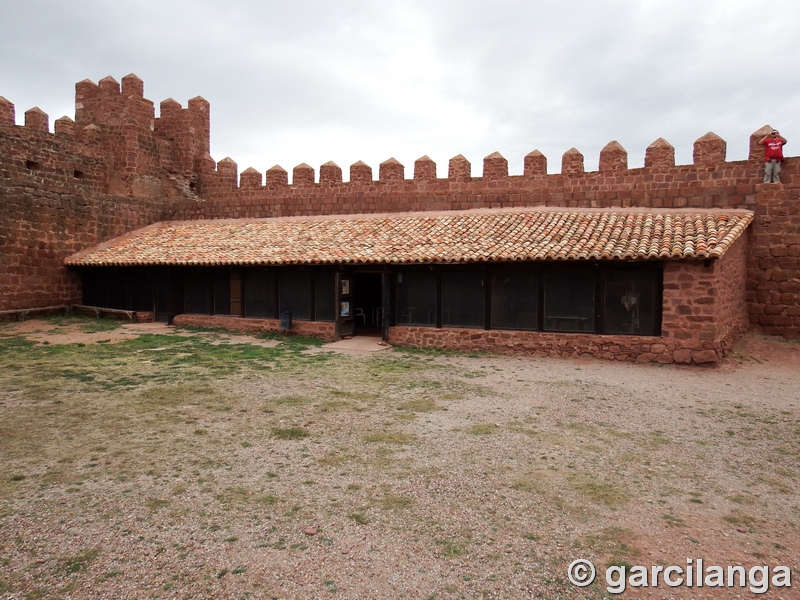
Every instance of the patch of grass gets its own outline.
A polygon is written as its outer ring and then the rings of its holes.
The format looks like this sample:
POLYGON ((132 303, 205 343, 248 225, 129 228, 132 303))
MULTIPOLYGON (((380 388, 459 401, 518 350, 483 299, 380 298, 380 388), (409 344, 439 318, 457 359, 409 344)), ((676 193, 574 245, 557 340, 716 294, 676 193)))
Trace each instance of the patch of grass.
POLYGON ((442 556, 445 558, 455 558, 463 555, 466 549, 465 545, 454 540, 447 539, 449 540, 442 540, 438 541, 442 548, 442 556))
POLYGON ((419 399, 415 399, 409 400, 400 404, 396 409, 417 413, 423 413, 432 412, 442 408, 438 406, 435 401, 429 398, 421 398, 419 399))
POLYGON ((416 440, 416 436, 412 434, 401 432, 382 431, 368 433, 363 436, 363 440, 368 443, 379 443, 403 445, 410 444, 416 440))
POLYGON ((348 463, 358 458, 352 454, 345 454, 334 451, 316 459, 318 463, 325 466, 338 467, 348 463))
POLYGON ((267 403, 272 404, 290 407, 295 407, 302 406, 311 402, 313 399, 304 395, 295 394, 279 397, 267 403))
POLYGON ((467 432, 473 435, 490 435, 499 432, 500 429, 498 425, 493 423, 484 423, 480 424, 474 424, 467 428, 467 432))
POLYGON ((755 503, 755 499, 752 497, 744 494, 738 493, 740 494, 734 494, 726 497, 728 500, 736 504, 745 505, 751 505, 755 503))
POLYGON ((154 512, 160 510, 170 505, 170 501, 166 499, 154 498, 147 501, 145 505, 149 510, 154 512))
POLYGON ((347 515, 347 517, 355 522, 360 525, 364 525, 369 523, 369 518, 362 512, 352 512, 347 515))
POLYGON ((614 507, 626 501, 627 497, 624 491, 616 484, 601 480, 590 474, 579 474, 571 477, 570 479, 573 489, 583 497, 597 504, 602 504, 610 507, 614 507))
POLYGON ((544 471, 540 471, 516 476, 510 483, 510 487, 517 491, 529 493, 546 494, 550 486, 550 482, 551 474, 544 471))
POLYGON ((733 511, 727 515, 723 516, 723 520, 735 526, 747 527, 748 528, 752 527, 757 521, 755 517, 747 513, 740 511, 733 511))
POLYGON ((384 510, 402 510, 410 508, 413 504, 413 499, 406 496, 393 494, 389 494, 384 496, 377 501, 377 505, 384 510))
POLYGON ((671 512, 668 513, 664 514, 663 513, 662 518, 666 523, 670 527, 685 527, 686 523, 683 518, 671 512))
POLYGON ((59 560, 58 565, 58 570, 64 574, 71 574, 86 571, 91 563, 99 554, 99 549, 83 549, 75 555, 65 557, 59 560))
POLYGON ((587 536, 585 544, 595 552, 609 557, 609 566, 622 566, 628 568, 631 566, 628 561, 636 558, 641 555, 641 550, 633 544, 634 533, 629 529, 620 527, 613 526, 602 529, 599 533, 587 536))
POLYGON ((306 429, 301 427, 290 427, 288 428, 275 428, 271 429, 273 437, 283 440, 298 440, 306 438, 310 436, 310 432, 306 429))

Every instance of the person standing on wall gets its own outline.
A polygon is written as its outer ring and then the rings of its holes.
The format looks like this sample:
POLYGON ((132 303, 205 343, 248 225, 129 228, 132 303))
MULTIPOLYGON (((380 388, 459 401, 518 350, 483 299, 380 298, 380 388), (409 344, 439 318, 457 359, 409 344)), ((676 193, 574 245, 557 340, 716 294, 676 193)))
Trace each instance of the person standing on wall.
POLYGON ((787 144, 787 140, 780 135, 778 131, 774 129, 759 142, 765 146, 765 158, 764 183, 780 183, 780 178, 781 164, 784 159, 782 150, 783 146, 787 144))

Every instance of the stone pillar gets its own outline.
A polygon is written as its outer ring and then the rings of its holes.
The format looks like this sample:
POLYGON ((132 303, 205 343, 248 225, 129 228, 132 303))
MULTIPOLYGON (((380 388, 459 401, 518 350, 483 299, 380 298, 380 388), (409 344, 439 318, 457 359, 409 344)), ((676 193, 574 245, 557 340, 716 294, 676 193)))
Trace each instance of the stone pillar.
POLYGON ((623 171, 628 169, 628 158, 627 151, 616 141, 611 141, 601 150, 599 160, 599 171, 604 172, 616 172, 623 171))
POLYGON ((379 165, 379 181, 396 181, 404 179, 404 166, 394 158, 390 158, 379 165))
POLYGON ((693 158, 694 164, 700 166, 712 166, 724 163, 726 158, 726 142, 713 132, 709 132, 697 140, 694 145, 693 158))
POLYGON ((436 169, 436 163, 426 155, 424 155, 415 161, 414 170, 414 179, 421 181, 434 180, 437 178, 436 169))
POLYGON ((644 167, 675 167, 675 151, 673 146, 663 138, 657 138, 646 150, 644 167))
POLYGON ((483 178, 486 180, 496 180, 506 178, 508 177, 508 161, 499 152, 495 152, 484 158, 483 165, 483 178))
POLYGON ((448 171, 448 178, 452 180, 465 180, 471 178, 471 163, 462 155, 460 154, 450 159, 448 171))
POLYGON ((564 153, 562 157, 562 166, 561 173, 564 175, 569 175, 582 174, 585 172, 584 167, 584 157, 577 149, 573 148, 564 153))
POLYGON ((539 150, 535 150, 524 157, 524 175, 528 176, 547 175, 547 158, 539 150))

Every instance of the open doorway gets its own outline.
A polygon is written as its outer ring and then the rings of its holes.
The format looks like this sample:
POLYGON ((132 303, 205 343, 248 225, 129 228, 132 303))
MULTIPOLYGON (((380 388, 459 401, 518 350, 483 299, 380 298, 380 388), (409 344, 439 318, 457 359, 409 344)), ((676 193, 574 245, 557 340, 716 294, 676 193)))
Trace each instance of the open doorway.
POLYGON ((355 335, 381 336, 382 301, 381 272, 355 272, 354 277, 354 301, 355 335))

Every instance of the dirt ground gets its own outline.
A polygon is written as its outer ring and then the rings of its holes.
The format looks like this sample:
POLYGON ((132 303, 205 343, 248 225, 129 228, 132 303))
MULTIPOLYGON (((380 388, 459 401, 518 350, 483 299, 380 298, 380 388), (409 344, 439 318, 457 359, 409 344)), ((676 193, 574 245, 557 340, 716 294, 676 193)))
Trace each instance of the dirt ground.
MULTIPOLYGON (((160 324, 130 324, 96 330, 82 322, 33 320, 0 325, 0 340, 26 339, 38 344, 32 348, 6 347, 0 367, 0 414, 4 415, 0 526, 0 597, 129 598, 611 598, 603 570, 611 566, 696 565, 790 566, 793 577, 800 558, 800 344, 755 335, 747 336, 725 360, 713 367, 634 365, 587 359, 539 359, 404 351, 334 354, 317 345, 286 355, 279 340, 173 329, 160 324), (582 590, 567 581, 567 565, 580 557, 597 565, 598 581, 582 590), (81 348, 120 345, 83 363, 81 348), (22 374, 13 354, 46 372, 22 374), (222 369, 235 350, 247 366, 222 369), (133 378, 145 366, 149 377, 133 378)), ((628 587, 622 597, 671 598, 800 598, 797 588, 773 587, 763 596, 747 588, 669 587, 628 587)))

